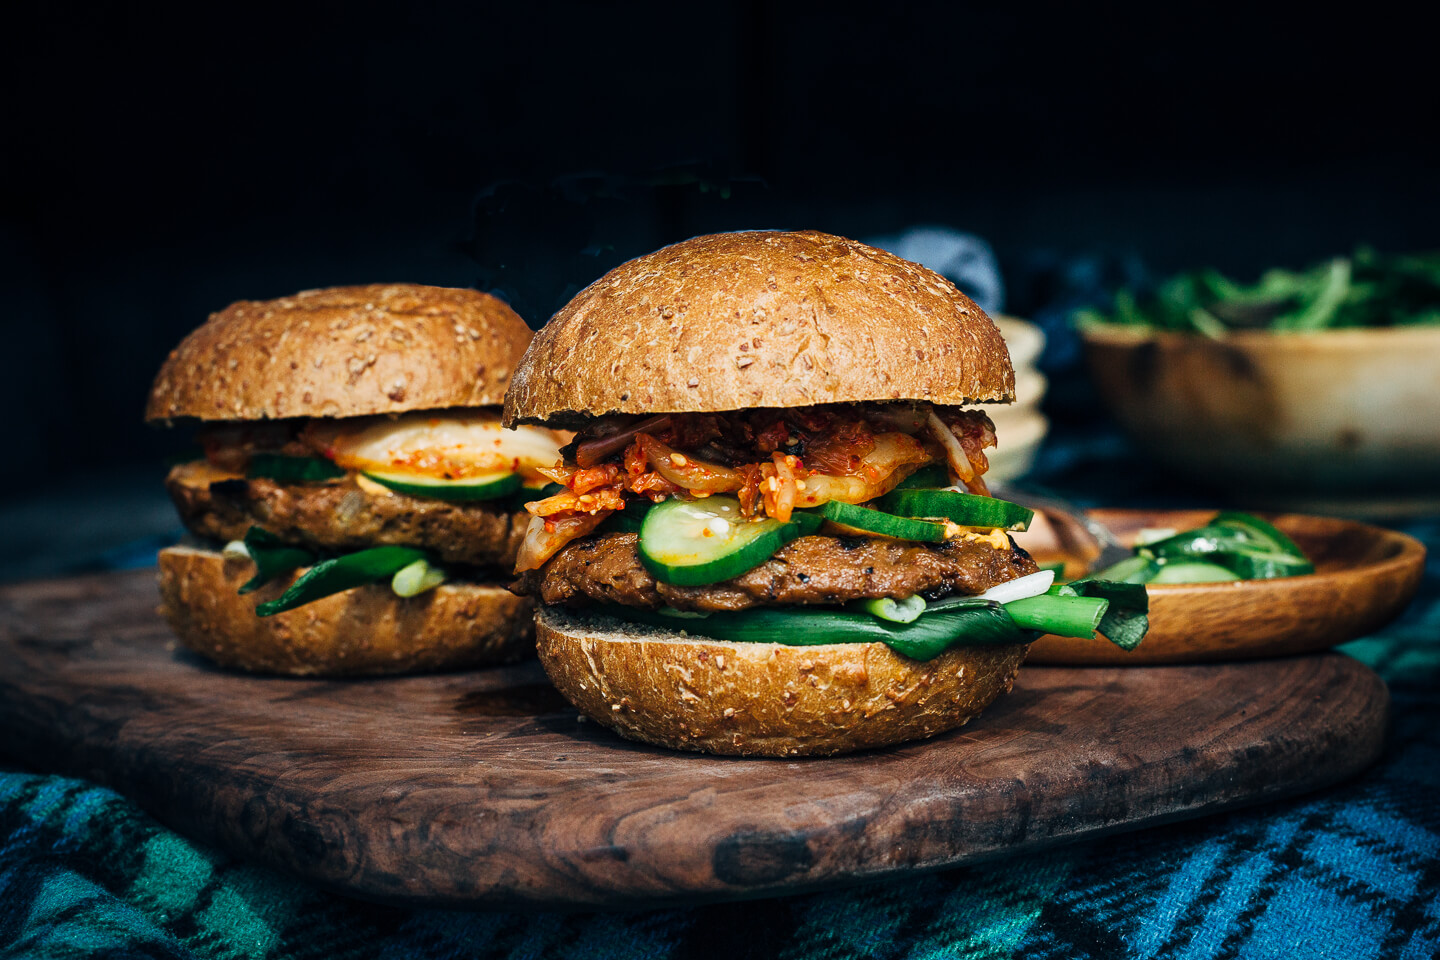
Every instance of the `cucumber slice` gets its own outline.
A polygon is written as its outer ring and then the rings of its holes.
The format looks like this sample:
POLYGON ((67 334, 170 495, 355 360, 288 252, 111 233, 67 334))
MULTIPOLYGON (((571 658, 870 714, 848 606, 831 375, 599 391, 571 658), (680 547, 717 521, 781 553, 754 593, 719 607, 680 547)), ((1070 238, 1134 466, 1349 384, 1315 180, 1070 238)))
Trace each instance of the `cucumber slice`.
POLYGON ((938 488, 950 486, 950 478, 948 469, 944 464, 933 463, 921 467, 898 484, 895 489, 938 488))
POLYGON ((1242 530, 1251 537, 1267 544, 1271 548, 1268 552, 1287 554, 1294 558, 1302 560, 1306 557, 1303 552, 1295 542, 1271 524, 1253 515, 1235 511, 1225 511, 1218 514, 1211 522, 1215 524, 1242 530))
POLYGON ((834 523, 860 534, 874 534, 899 539, 928 542, 942 542, 945 538, 945 528, 943 524, 897 516, 877 510, 831 500, 820 507, 804 512, 817 514, 834 523))
POLYGON ((319 457, 306 457, 264 453, 257 453, 251 457, 246 473, 247 478, 267 478, 282 483, 316 482, 343 477, 346 472, 329 460, 319 457))
POLYGON ((743 517, 738 499, 728 496, 713 496, 695 501, 672 498, 654 506, 646 513, 639 532, 639 554, 643 565, 661 582, 683 586, 707 585, 736 577, 766 561, 787 542, 818 527, 821 519, 811 516, 802 522, 800 513, 788 524, 772 519, 748 520, 743 517))
POLYGON ((1089 575, 1092 579, 1130 583, 1148 583, 1160 571, 1160 563, 1148 557, 1136 555, 1121 560, 1110 566, 1089 575))
POLYGON ((1241 579, 1235 573, 1223 566, 1201 561, 1176 561, 1162 565, 1157 572, 1149 579, 1148 583, 1163 584, 1201 583, 1231 581, 1241 579))
POLYGON ((510 472, 489 474, 457 480, 436 479, 413 474, 370 472, 364 472, 366 477, 391 489, 411 496, 448 501, 476 501, 493 499, 511 494, 519 490, 521 486, 520 474, 510 472))
POLYGON ((1015 530, 1026 530, 1033 515, 1033 511, 1020 505, 990 497, 944 490, 918 489, 896 489, 879 500, 879 508, 902 517, 920 517, 945 518, 961 526, 1015 530))
POLYGON ((607 532, 628 532, 639 533, 646 514, 653 508, 653 503, 647 499, 640 497, 638 498, 627 498, 624 509, 611 514, 602 524, 600 529, 607 532))
POLYGON ((1252 580, 1307 575, 1315 572, 1315 568, 1308 560, 1298 559, 1287 554, 1243 551, 1218 553, 1213 556, 1214 561, 1231 571, 1242 579, 1252 580))

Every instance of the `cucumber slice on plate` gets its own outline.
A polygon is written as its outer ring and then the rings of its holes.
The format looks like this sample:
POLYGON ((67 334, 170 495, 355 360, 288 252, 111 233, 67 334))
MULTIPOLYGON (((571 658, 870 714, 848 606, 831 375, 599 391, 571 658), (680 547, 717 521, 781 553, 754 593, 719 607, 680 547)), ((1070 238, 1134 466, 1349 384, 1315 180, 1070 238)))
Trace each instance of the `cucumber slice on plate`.
POLYGON ((398 492, 417 497, 450 501, 476 501, 493 499, 514 493, 520 489, 522 481, 518 473, 504 472, 450 480, 432 478, 421 475, 400 473, 366 472, 365 476, 372 480, 398 492))
POLYGON ((879 507, 883 510, 901 517, 944 518, 962 526, 1016 530, 1026 530, 1033 515, 1033 511, 1020 505, 990 497, 946 490, 920 489, 896 489, 879 500, 879 507))
POLYGON ((1174 584, 1224 582, 1241 579, 1237 574, 1223 566, 1203 561, 1182 560, 1163 564, 1147 582, 1155 584, 1174 584))
POLYGON ((750 520, 743 517, 738 499, 728 496, 714 496, 694 501, 672 498, 652 507, 645 515, 639 531, 639 555, 643 565, 661 582, 683 586, 705 585, 731 579, 765 562, 787 542, 820 526, 820 517, 797 513, 788 524, 772 519, 750 520))
POLYGON ((899 539, 927 542, 942 542, 945 538, 945 524, 897 516, 874 509, 831 500, 820 507, 805 512, 815 513, 853 533, 879 535, 899 539))

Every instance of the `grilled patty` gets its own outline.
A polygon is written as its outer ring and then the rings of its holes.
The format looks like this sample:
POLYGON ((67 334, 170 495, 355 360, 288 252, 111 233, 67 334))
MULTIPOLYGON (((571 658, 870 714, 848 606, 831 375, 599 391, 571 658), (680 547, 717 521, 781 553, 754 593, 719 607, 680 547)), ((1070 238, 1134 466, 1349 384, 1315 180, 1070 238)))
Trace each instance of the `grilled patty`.
POLYGON ((585 606, 597 601, 651 609, 666 605, 682 610, 733 611, 759 606, 841 603, 860 598, 904 598, 918 593, 932 599, 953 594, 977 594, 999 583, 1038 571, 1034 562, 1023 549, 999 550, 982 541, 961 539, 932 544, 862 536, 805 536, 790 542, 766 562, 736 578, 708 586, 682 587, 658 582, 641 564, 636 533, 595 535, 568 545, 540 569, 524 574, 511 589, 519 593, 539 596, 543 603, 585 606))
POLYGON ((341 551, 384 545, 406 545, 428 549, 445 562, 490 567, 512 568, 529 516, 485 503, 455 503, 411 497, 400 493, 374 494, 348 478, 320 483, 283 484, 267 479, 212 479, 213 472, 189 463, 172 468, 165 483, 184 525, 196 535, 221 540, 241 539, 251 525, 258 525, 286 541, 310 547, 341 551))

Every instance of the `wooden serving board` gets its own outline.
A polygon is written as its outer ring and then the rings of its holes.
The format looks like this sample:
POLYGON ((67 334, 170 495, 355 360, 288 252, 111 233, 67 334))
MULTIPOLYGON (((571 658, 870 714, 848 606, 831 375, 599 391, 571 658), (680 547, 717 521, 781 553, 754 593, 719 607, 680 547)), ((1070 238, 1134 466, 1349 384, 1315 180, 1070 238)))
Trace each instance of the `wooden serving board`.
POLYGON ((1135 668, 1025 668, 1015 689, 964 729, 901 748, 831 759, 745 760, 676 753, 629 743, 577 718, 533 664, 466 674, 346 682, 265 678, 224 673, 177 649, 158 617, 151 571, 8 586, 0 595, 0 750, 37 769, 87 777, 111 785, 175 829, 349 895, 397 903, 545 907, 643 906, 781 894, 946 866, 1314 790, 1354 774, 1380 755, 1389 697, 1381 680, 1356 661, 1334 654, 1238 664, 1135 668))

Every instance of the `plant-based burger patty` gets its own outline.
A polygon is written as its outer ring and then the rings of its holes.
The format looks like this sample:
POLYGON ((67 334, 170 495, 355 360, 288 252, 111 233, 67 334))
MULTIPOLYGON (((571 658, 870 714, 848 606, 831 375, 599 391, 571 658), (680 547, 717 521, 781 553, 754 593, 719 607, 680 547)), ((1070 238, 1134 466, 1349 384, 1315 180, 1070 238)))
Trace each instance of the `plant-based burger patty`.
POLYGON ((761 606, 839 604, 854 600, 885 597, 900 599, 918 594, 934 598, 956 594, 977 594, 996 584, 1036 572, 1035 562, 1021 548, 999 549, 984 538, 955 539, 929 545, 879 537, 811 535, 791 541, 764 563, 731 580, 703 586, 679 586, 658 581, 641 563, 636 533, 596 535, 570 544, 541 569, 522 576, 523 591, 537 594, 543 603, 580 607, 595 602, 650 609, 666 606, 687 611, 735 611, 761 606))
POLYGON ((281 483, 271 479, 221 476, 201 462, 174 466, 166 479, 166 487, 186 528, 198 536, 221 541, 241 540, 251 526, 260 526, 285 541, 334 552, 390 544, 415 546, 429 550, 444 562, 499 568, 511 562, 523 536, 529 515, 509 509, 513 501, 462 503, 412 497, 349 476, 321 483, 281 483))

